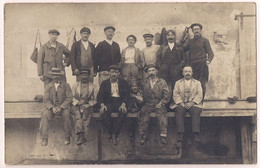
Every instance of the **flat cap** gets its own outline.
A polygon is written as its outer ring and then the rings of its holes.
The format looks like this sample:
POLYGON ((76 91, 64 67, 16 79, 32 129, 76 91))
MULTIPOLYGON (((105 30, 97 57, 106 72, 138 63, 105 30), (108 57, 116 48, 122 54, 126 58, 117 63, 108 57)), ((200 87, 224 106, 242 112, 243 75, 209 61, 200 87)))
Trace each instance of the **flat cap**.
POLYGON ((50 29, 48 33, 51 34, 57 33, 55 34, 60 35, 60 32, 59 31, 55 29, 51 29, 51 31, 50 29))
POLYGON ((114 70, 120 70, 120 67, 117 65, 111 65, 110 67, 109 65, 109 70, 113 69, 114 70))
POLYGON ((111 26, 108 26, 104 28, 104 32, 105 31, 109 29, 113 29, 111 30, 115 31, 115 27, 111 26))
POLYGON ((148 69, 150 68, 154 68, 158 69, 156 65, 154 64, 149 64, 144 68, 146 69, 144 69, 147 74, 148 69))
POLYGON ((155 36, 153 34, 147 33, 143 35, 143 38, 149 37, 153 38, 155 36))
POLYGON ((137 39, 136 36, 135 36, 131 34, 132 35, 127 36, 126 40, 128 40, 131 36, 135 41, 136 43, 137 39))
POLYGON ((87 27, 83 27, 80 31, 80 33, 87 32, 90 34, 91 34, 91 30, 87 27))
POLYGON ((194 26, 199 26, 201 30, 203 27, 200 23, 194 23, 190 26, 192 30, 194 26))

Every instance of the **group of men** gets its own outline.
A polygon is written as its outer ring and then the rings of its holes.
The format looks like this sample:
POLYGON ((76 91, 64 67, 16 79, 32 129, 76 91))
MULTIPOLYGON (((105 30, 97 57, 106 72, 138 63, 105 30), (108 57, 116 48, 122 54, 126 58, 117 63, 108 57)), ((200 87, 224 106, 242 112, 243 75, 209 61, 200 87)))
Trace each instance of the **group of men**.
MULTIPOLYGON (((192 131, 194 141, 200 141, 199 135, 200 131, 200 114, 202 111, 202 104, 206 90, 206 84, 208 80, 208 67, 214 56, 208 40, 201 36, 202 24, 195 23, 190 26, 194 34, 194 38, 188 41, 181 43, 176 43, 176 34, 174 30, 167 30, 166 35, 167 43, 160 46, 153 44, 153 35, 149 33, 143 35, 146 46, 143 50, 139 50, 135 45, 137 38, 133 35, 129 35, 126 39, 128 46, 121 51, 118 43, 112 41, 115 31, 115 27, 109 25, 103 29, 107 38, 96 46, 88 40, 91 33, 90 28, 84 27, 80 30, 81 39, 73 44, 70 52, 63 44, 56 41, 60 31, 54 29, 49 31, 50 40, 42 46, 38 54, 37 62, 38 74, 44 82, 45 91, 44 96, 45 109, 42 114, 42 118, 40 124, 40 131, 42 138, 42 146, 48 145, 48 135, 49 121, 54 115, 58 114, 62 115, 63 119, 65 135, 65 140, 64 144, 69 145, 70 141, 72 126, 72 121, 71 117, 74 116, 76 138, 76 144, 80 145, 86 142, 86 137, 93 109, 97 107, 102 117, 104 125, 107 131, 109 141, 115 145, 119 143, 119 138, 120 130, 125 122, 127 113, 138 113, 138 124, 139 142, 141 145, 145 144, 149 136, 148 125, 149 127, 150 113, 156 113, 160 130, 160 141, 162 145, 167 145, 167 128, 168 122, 167 111, 173 108, 176 114, 177 132, 177 141, 182 143, 184 135, 184 123, 185 113, 190 112, 192 119, 192 131), (66 83, 65 66, 71 66, 72 70, 72 74, 76 76, 76 83, 71 89, 70 85, 66 83), (93 84, 93 79, 98 73, 100 89, 93 84), (116 118, 111 116, 112 113, 118 113, 116 118), (188 56, 185 54, 188 50, 188 56)), ((129 127, 130 138, 133 138, 132 131, 135 127, 135 122, 131 121, 129 127)))

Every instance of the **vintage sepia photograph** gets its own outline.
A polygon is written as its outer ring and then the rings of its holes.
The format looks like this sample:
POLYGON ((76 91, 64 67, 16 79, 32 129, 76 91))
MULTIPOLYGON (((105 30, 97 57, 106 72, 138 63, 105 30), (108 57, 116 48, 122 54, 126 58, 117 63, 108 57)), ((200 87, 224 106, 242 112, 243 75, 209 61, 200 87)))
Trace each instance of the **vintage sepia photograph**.
POLYGON ((126 2, 34 3, 4 3, 4 12, 4 138, 5 165, 94 165, 167 164, 173 165, 184 164, 218 164, 248 164, 253 165, 257 164, 257 96, 257 73, 256 2, 126 2))

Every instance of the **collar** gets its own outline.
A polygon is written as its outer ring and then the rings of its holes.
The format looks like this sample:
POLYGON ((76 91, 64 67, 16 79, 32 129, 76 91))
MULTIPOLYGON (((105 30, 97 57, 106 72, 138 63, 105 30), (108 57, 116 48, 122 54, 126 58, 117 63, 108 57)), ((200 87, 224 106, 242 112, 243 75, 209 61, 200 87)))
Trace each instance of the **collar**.
POLYGON ((168 41, 168 46, 172 49, 173 49, 175 45, 174 41, 173 43, 169 43, 168 41))
MULTIPOLYGON (((59 86, 63 88, 64 86, 64 82, 60 82, 62 83, 59 83, 59 86)), ((55 82, 52 82, 54 87, 55 83, 55 82)))
POLYGON ((81 40, 81 42, 85 44, 89 44, 89 41, 85 41, 81 40))
POLYGON ((198 35, 200 36, 194 36, 194 39, 198 39, 202 37, 202 35, 198 35))
POLYGON ((112 45, 113 41, 114 40, 110 40, 106 39, 105 41, 109 44, 112 45))
POLYGON ((110 83, 113 84, 120 82, 119 81, 119 80, 118 78, 116 82, 112 82, 110 78, 110 83))
MULTIPOLYGON (((47 43, 47 47, 50 48, 52 48, 51 43, 49 40, 47 43)), ((60 44, 57 40, 56 43, 56 49, 59 48, 60 44)))

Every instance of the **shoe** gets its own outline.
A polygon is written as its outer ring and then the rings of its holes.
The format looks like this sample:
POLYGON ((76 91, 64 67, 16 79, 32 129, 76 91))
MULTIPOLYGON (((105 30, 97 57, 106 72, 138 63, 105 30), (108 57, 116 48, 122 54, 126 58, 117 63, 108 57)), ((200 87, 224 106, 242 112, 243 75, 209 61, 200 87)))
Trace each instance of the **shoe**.
POLYGON ((64 145, 69 145, 70 143, 70 137, 65 137, 65 140, 64 145))
POLYGON ((139 143, 141 144, 139 145, 144 145, 146 143, 147 137, 146 135, 141 135, 141 139, 139 143))
POLYGON ((166 145, 167 143, 167 137, 161 136, 160 139, 160 141, 162 145, 166 145))
POLYGON ((42 138, 41 146, 47 146, 48 144, 48 138, 42 138))
POLYGON ((177 133, 177 142, 183 142, 183 133, 177 133))
POLYGON ((108 141, 111 143, 113 143, 113 138, 112 134, 109 134, 108 141))
POLYGON ((117 145, 120 140, 118 137, 118 135, 114 135, 113 142, 114 145, 117 145))
POLYGON ((200 142, 200 140, 199 133, 194 133, 193 137, 194 135, 194 139, 192 139, 196 142, 200 142))
POLYGON ((77 139, 76 144, 79 145, 80 145, 86 142, 86 140, 83 134, 84 133, 80 133, 77 135, 77 139))

